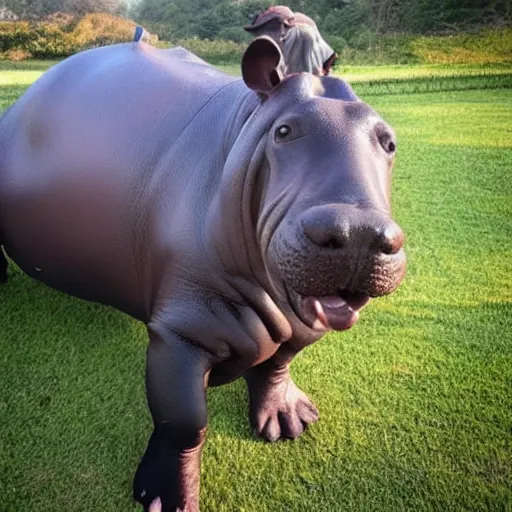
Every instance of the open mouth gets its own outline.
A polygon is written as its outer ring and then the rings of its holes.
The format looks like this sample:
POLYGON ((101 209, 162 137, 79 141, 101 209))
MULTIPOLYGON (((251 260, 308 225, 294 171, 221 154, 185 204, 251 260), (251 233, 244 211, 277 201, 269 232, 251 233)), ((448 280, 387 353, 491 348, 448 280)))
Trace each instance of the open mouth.
POLYGON ((292 305, 297 315, 301 321, 313 329, 319 331, 337 330, 339 331, 351 328, 357 321, 359 317, 359 313, 362 309, 370 300, 369 296, 363 295, 342 290, 336 295, 331 295, 315 297, 311 296, 303 296, 295 292, 289 292, 292 305))

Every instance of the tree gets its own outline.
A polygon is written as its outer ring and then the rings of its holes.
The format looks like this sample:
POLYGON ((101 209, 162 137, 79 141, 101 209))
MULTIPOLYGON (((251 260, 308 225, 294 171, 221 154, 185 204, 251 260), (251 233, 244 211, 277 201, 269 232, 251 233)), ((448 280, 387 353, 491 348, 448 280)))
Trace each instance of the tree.
POLYGON ((272 4, 285 4, 295 11, 303 12, 313 18, 317 23, 321 32, 349 40, 354 37, 363 40, 371 40, 377 34, 395 32, 424 33, 475 26, 485 23, 499 23, 505 21, 512 22, 512 0, 276 0, 139 0, 136 17, 143 23, 154 22, 167 33, 161 35, 170 39, 194 36, 212 38, 227 34, 234 38, 243 37, 242 26, 248 23, 255 13, 268 7, 272 4))
POLYGON ((114 14, 125 13, 127 9, 127 0, 5 0, 1 3, 10 10, 22 18, 29 19, 35 19, 43 17, 56 12, 66 12, 80 14, 84 14, 90 12, 104 12, 114 14))
POLYGON ((96 12, 103 12, 111 14, 119 14, 127 12, 127 4, 126 0, 64 0, 65 11, 80 14, 96 12))

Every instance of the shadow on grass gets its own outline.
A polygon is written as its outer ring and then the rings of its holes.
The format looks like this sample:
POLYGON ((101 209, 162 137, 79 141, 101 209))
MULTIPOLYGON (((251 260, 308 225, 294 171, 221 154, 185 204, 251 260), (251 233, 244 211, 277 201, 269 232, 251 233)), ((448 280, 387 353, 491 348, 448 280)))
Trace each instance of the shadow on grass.
MULTIPOLYGON (((27 277, 15 265, 10 264, 8 284, 0 286, 0 410, 4 421, 0 430, 0 446, 5 447, 0 465, 3 484, 10 490, 0 498, 0 510, 18 510, 21 502, 36 510, 39 500, 54 494, 68 495, 67 482, 77 481, 77 494, 95 486, 117 493, 123 488, 121 508, 129 511, 132 477, 146 446, 152 426, 146 403, 144 379, 147 333, 143 324, 111 308, 69 297, 27 277), (26 480, 31 481, 20 503, 19 489, 26 480), (49 480, 52 490, 47 490, 49 480)), ((247 400, 243 382, 209 390, 209 436, 227 438, 253 438, 248 425, 247 400)), ((100 496, 90 494, 87 510, 100 510, 100 496)))
MULTIPOLYGON (((21 270, 11 263, 9 270, 9 280, 7 284, 0 286, 0 331, 7 359, 11 358, 23 367, 23 373, 32 371, 30 366, 36 363, 35 373, 42 371, 42 365, 48 364, 48 372, 55 372, 72 379, 79 394, 95 383, 83 375, 93 360, 101 359, 101 367, 96 367, 97 372, 104 371, 113 374, 112 382, 117 382, 116 386, 123 387, 127 377, 137 389, 139 411, 147 416, 144 387, 145 353, 148 340, 145 325, 112 308, 67 296, 25 276, 21 270), (62 369, 68 363, 68 369, 62 369), (130 367, 132 372, 126 375, 130 367)), ((223 435, 240 437, 241 433, 252 438, 248 420, 248 398, 245 383, 241 379, 233 384, 210 389, 208 393, 210 428, 223 435)), ((51 401, 50 394, 39 393, 34 399, 44 404, 51 401)), ((111 388, 109 395, 114 402, 116 394, 111 388)), ((60 390, 72 394, 72 390, 60 390)))

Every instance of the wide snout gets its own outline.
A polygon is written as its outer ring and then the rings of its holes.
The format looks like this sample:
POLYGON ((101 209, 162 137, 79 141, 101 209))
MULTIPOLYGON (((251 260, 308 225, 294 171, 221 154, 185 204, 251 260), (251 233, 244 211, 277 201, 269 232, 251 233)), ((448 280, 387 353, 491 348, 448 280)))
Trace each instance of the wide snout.
POLYGON ((404 234, 398 225, 385 215, 375 210, 366 210, 347 205, 325 205, 309 208, 299 218, 299 227, 314 246, 316 251, 324 249, 338 249, 360 253, 365 253, 369 257, 381 255, 396 255, 403 247, 404 241, 404 234))
POLYGON ((272 253, 287 291, 290 302, 299 318, 315 330, 348 329, 357 321, 360 311, 370 298, 385 295, 396 289, 405 275, 406 261, 404 250, 404 234, 398 225, 384 211, 344 204, 325 204, 306 209, 291 222, 282 222, 272 245, 272 253))
POLYGON ((281 274, 289 287, 302 296, 334 296, 339 294, 374 297, 390 293, 397 288, 405 274, 406 259, 403 248, 404 242, 404 235, 401 229, 385 212, 375 209, 343 204, 325 204, 307 209, 297 217, 287 233, 281 233, 277 251, 277 259, 281 274))

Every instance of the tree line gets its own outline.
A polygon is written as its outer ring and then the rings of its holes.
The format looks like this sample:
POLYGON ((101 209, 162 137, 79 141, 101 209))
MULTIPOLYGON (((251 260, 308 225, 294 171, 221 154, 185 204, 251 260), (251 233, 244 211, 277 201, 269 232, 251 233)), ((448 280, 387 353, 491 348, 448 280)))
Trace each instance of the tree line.
POLYGON ((303 12, 315 19, 322 33, 342 37, 348 40, 364 32, 379 34, 403 32, 418 34, 423 34, 462 30, 485 25, 509 24, 512 19, 512 0, 506 0, 285 0, 274 2, 255 0, 141 0, 134 11, 139 19, 157 24, 165 33, 166 38, 187 37, 243 39, 244 35, 241 27, 249 22, 254 14, 272 4, 286 3, 292 10, 303 12))
POLYGON ((242 28, 256 13, 272 4, 281 3, 288 5, 292 10, 306 13, 316 21, 322 33, 349 40, 369 34, 405 33, 422 34, 464 30, 485 25, 510 25, 512 18, 512 0, 283 0, 279 2, 256 0, 3 0, 5 7, 24 17, 43 16, 56 11, 76 13, 105 12, 131 17, 140 23, 145 23, 162 38, 170 40, 191 37, 210 39, 220 38, 241 41, 248 38, 242 28))
POLYGON ((117 14, 125 16, 129 14, 130 9, 134 4, 132 0, 0 0, 0 7, 6 8, 22 19, 31 19, 35 20, 40 19, 57 12, 70 13, 80 15, 97 12, 102 13, 117 14))

